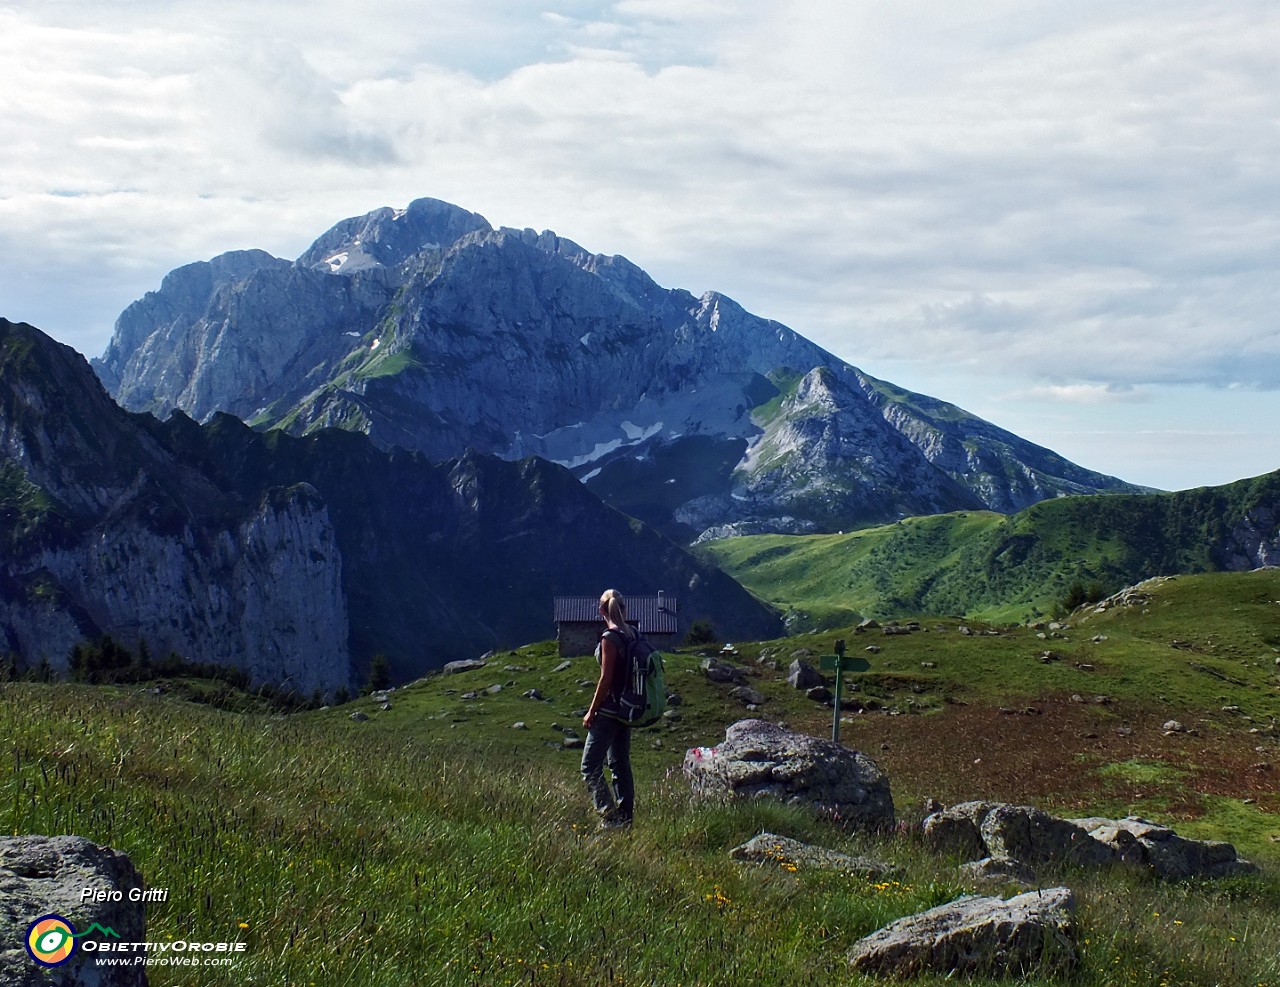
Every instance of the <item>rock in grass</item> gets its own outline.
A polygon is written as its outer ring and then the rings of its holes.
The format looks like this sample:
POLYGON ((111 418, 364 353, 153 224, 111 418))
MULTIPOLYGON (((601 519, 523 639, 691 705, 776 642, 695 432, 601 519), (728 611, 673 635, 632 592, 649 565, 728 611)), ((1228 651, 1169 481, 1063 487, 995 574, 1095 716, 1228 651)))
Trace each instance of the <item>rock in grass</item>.
POLYGON ((1030 864, 1054 862, 1093 866, 1114 862, 1114 854, 1109 848, 1092 839, 1084 828, 1033 807, 994 802, 976 801, 960 804, 930 816, 924 822, 925 843, 936 851, 957 853, 972 860, 987 857, 1015 860, 1030 864))
POLYGON ((963 864, 960 869, 962 879, 975 884, 994 885, 1014 885, 1025 891, 1035 887, 1037 880, 1034 870, 1029 866, 1019 861, 1008 858, 994 857, 988 857, 963 864))
POLYGON ((834 820, 853 827, 876 830, 892 828, 895 818, 889 780, 870 757, 832 741, 796 733, 757 718, 736 722, 726 730, 725 740, 715 747, 689 749, 683 767, 695 795, 713 798, 768 798, 812 808, 834 820))
POLYGON ((111 929, 121 942, 146 942, 145 903, 129 900, 130 892, 143 890, 143 879, 126 854, 78 836, 23 836, 0 838, 0 940, 0 983, 17 987, 53 984, 105 987, 146 987, 145 966, 99 967, 83 944, 91 938, 100 941, 109 937, 93 928, 111 929), (52 915, 61 916, 80 936, 67 962, 58 966, 40 970, 23 949, 31 925, 38 919, 52 915), (120 901, 85 901, 82 892, 86 887, 107 893, 107 898, 120 894, 120 901))
POLYGON ((478 669, 486 667, 487 661, 480 659, 465 659, 446 663, 442 668, 443 674, 454 674, 478 669))
POLYGON ((1070 937, 1074 900, 1068 888, 1054 888, 1039 892, 1027 892, 1006 901, 996 897, 966 897, 890 924, 857 943, 850 954, 850 966, 859 973, 889 974, 899 977, 929 973, 967 975, 1016 976, 1033 971, 1042 975, 1069 972, 1079 961, 1070 937))
POLYGON ((731 696, 743 704, 749 706, 759 706, 766 702, 767 698, 760 692, 748 686, 740 686, 731 690, 731 696))
POLYGON ((932 814, 925 819, 923 826, 924 843, 936 852, 951 853, 973 860, 986 857, 1014 860, 1029 864, 1050 863, 1094 867, 1117 864, 1147 868, 1155 877, 1177 880, 1191 877, 1216 878, 1256 872, 1256 865, 1239 857, 1231 843, 1185 839, 1166 827, 1133 816, 1119 821, 1103 818, 1059 819, 1033 807, 972 800, 932 814))
POLYGON ((1119 820, 1093 818, 1072 820, 1088 832, 1093 839, 1111 848, 1117 856, 1134 865, 1148 868, 1157 877, 1176 880, 1193 877, 1218 878, 1255 873, 1258 867, 1251 862, 1239 857, 1233 844, 1217 841, 1200 841, 1181 837, 1172 830, 1138 817, 1129 817, 1119 820))
POLYGON ((788 684, 796 690, 805 691, 826 685, 824 677, 808 662, 801 659, 795 659, 789 667, 788 684))
POLYGON ((837 871, 851 875, 870 877, 885 877, 897 872, 893 866, 867 857, 858 857, 770 833, 763 833, 730 851, 730 857, 735 860, 782 867, 793 870, 801 867, 837 871))

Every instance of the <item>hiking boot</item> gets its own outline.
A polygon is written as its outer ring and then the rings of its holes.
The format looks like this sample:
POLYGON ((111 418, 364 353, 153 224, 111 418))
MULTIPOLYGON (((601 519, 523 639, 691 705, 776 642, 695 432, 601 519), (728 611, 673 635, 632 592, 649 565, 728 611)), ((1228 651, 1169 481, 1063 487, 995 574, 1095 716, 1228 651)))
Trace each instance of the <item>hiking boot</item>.
POLYGON ((601 829, 612 829, 629 828, 632 824, 632 817, 615 810, 605 814, 601 819, 600 824, 601 829))

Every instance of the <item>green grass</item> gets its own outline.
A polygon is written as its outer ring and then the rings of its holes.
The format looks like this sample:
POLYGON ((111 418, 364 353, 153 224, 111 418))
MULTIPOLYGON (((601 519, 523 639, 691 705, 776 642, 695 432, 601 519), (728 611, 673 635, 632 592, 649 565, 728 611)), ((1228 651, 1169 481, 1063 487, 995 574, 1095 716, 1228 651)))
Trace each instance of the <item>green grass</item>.
MULTIPOLYGON (((166 970, 164 983, 189 984, 844 984, 846 952, 857 939, 900 916, 949 900, 960 892, 950 862, 931 857, 911 838, 847 835, 796 809, 765 803, 713 806, 692 804, 681 779, 650 757, 641 772, 641 811, 633 833, 598 833, 576 778, 576 753, 551 750, 518 730, 497 741, 491 731, 434 742, 405 735, 404 720, 419 706, 424 715, 445 697, 444 679, 390 696, 402 714, 354 724, 343 709, 286 717, 235 715, 133 691, 10 684, 0 696, 0 721, 11 748, 1 798, 7 832, 78 833, 129 852, 152 886, 170 889, 169 902, 150 908, 149 939, 246 940, 249 949, 232 969, 166 970), (727 850, 765 829, 880 858, 903 869, 893 881, 735 864, 727 850)), ((1082 984, 1275 983, 1280 885, 1274 875, 1221 885, 1159 885, 1133 878, 1068 876, 1081 902, 1082 984)))
MULTIPOLYGON (((578 776, 578 751, 562 746, 568 731, 579 733, 596 667, 589 657, 563 662, 549 642, 501 654, 480 670, 431 677, 390 692, 331 709, 291 715, 217 709, 139 688, 11 683, 0 686, 0 728, 6 740, 0 784, 0 824, 7 833, 76 833, 128 852, 153 887, 169 889, 169 901, 149 908, 149 939, 245 940, 249 949, 233 968, 169 969, 152 983, 324 985, 850 984, 846 953, 863 934, 963 893, 954 861, 927 853, 918 837, 919 801, 948 778, 959 716, 992 706, 992 728, 1006 733, 1024 721, 994 714, 994 704, 1019 705, 1085 690, 1111 697, 1093 716, 1103 727, 1155 717, 1134 751, 1118 757, 1050 732, 1042 766, 1070 771, 1060 788, 1033 800, 1048 809, 1070 804, 1074 815, 1138 812, 1192 837, 1229 839, 1264 868, 1258 877, 1167 885, 1131 873, 1042 872, 1042 880, 1072 886, 1079 903, 1076 939, 1083 961, 1072 987, 1124 985, 1280 984, 1280 820, 1271 776, 1259 772, 1255 782, 1215 774, 1235 756, 1262 760, 1253 745, 1276 749, 1268 718, 1280 714, 1275 663, 1280 572, 1175 579, 1156 590, 1146 607, 1078 618, 1048 639, 1039 630, 930 618, 914 633, 894 637, 841 630, 855 655, 874 645, 871 671, 853 677, 869 714, 848 717, 846 742, 892 761, 913 734, 922 739, 890 772, 903 829, 885 836, 846 833, 799 809, 767 803, 715 805, 693 802, 679 769, 686 749, 720 742, 726 725, 749 714, 725 689, 706 680, 697 653, 668 654, 668 685, 681 696, 679 720, 635 735, 640 807, 630 833, 599 833, 578 776), (732 862, 727 851, 764 830, 893 863, 901 870, 891 882, 732 862), (1162 738, 1157 725, 1167 713, 1195 725, 1195 737, 1162 738), (1048 648, 1060 656, 1046 665, 1037 659, 1048 648)), ((830 730, 830 711, 786 686, 786 668, 795 653, 828 653, 834 634, 735 644, 738 662, 767 701, 760 714, 819 736, 830 730)), ((1025 773, 997 792, 975 778, 967 795, 1027 800, 1025 773)))
POLYGON ((700 550, 759 596, 790 610, 795 627, 828 628, 851 612, 880 617, 919 613, 954 613, 987 620, 1018 620, 1055 614, 1075 585, 1108 594, 1155 575, 1212 572, 1223 568, 1233 529, 1254 509, 1274 502, 1280 491, 1280 472, 1220 487, 1165 494, 1061 497, 1037 504, 1013 516, 973 512, 918 518, 841 535, 743 537, 710 543, 700 550))
MULTIPOLYGON (((0 729, 6 738, 5 771, 0 778, 0 824, 11 833, 77 833, 129 853, 152 886, 169 888, 169 900, 150 908, 148 938, 247 942, 248 952, 230 969, 165 969, 165 984, 398 984, 846 984, 846 953, 861 935, 963 893, 953 861, 928 854, 914 834, 924 782, 894 780, 904 831, 886 836, 850 835, 798 809, 770 803, 711 805, 693 802, 678 768, 689 746, 714 745, 747 710, 701 674, 698 654, 668 654, 668 682, 682 699, 678 721, 635 735, 640 807, 634 832, 602 833, 595 828, 565 731, 578 732, 596 667, 589 657, 563 664, 551 643, 504 653, 480 670, 427 678, 378 698, 292 716, 215 709, 138 688, 19 684, 0 686, 0 729), (889 881, 732 863, 728 850, 764 830, 895 863, 900 875, 889 881)), ((945 740, 950 709, 1017 696, 1059 694, 1084 681, 1124 705, 1164 694, 1171 707, 1198 724, 1203 744, 1228 745, 1252 722, 1277 714, 1273 637, 1280 628, 1262 620, 1280 575, 1263 571, 1233 582, 1209 576, 1169 582, 1144 611, 1100 613, 1049 644, 1068 656, 1046 665, 1033 658, 1046 645, 1031 626, 1004 630, 933 619, 909 636, 846 635, 855 654, 867 642, 880 647, 855 694, 882 712, 873 723, 934 723, 945 740), (1169 647, 1172 633, 1191 640, 1203 654, 1169 647), (1075 656, 1092 658, 1092 672, 1073 666, 1075 656), (1221 714, 1222 695, 1243 712, 1221 714)), ((1113 813, 1107 785, 1140 786, 1142 812, 1158 820, 1174 801, 1198 796, 1204 813, 1175 827, 1185 835, 1233 840, 1264 867, 1260 877, 1166 885, 1128 873, 1042 873, 1076 891, 1082 968, 1070 984, 1280 984, 1280 864, 1276 814, 1244 800, 1189 792, 1197 765, 1154 749, 1138 758, 1079 762, 1080 780, 1100 779, 1098 813, 1113 813)), ((830 714, 785 685, 786 665, 795 651, 829 652, 832 635, 735 645, 770 718, 822 736, 830 714)))
POLYGON ((763 535, 727 539, 707 544, 703 549, 714 562, 756 594, 789 612, 789 624, 796 630, 820 630, 849 623, 857 615, 880 618, 927 611, 937 613, 966 613, 987 619, 1014 619, 1050 601, 1043 592, 1029 603, 975 605, 976 592, 945 594, 937 584, 952 581, 951 572, 966 571, 964 552, 977 539, 1007 522, 1005 516, 989 512, 963 512, 917 518, 847 533, 806 536, 763 535))
POLYGON ((409 350, 391 351, 389 347, 381 347, 354 371, 354 377, 361 379, 369 379, 394 376, 419 366, 409 350))
POLYGON ((790 368, 777 368, 768 375, 769 380, 779 392, 768 400, 752 409, 753 420, 762 425, 770 424, 778 415, 784 403, 793 397, 805 375, 790 368))

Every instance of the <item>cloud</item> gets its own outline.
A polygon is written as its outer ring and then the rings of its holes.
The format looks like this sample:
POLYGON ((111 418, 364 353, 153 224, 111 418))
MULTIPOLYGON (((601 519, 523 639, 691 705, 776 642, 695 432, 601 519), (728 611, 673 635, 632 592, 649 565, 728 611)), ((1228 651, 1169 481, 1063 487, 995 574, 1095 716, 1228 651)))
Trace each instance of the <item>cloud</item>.
POLYGON ((1021 392, 1013 392, 1005 397, 1015 400, 1041 400, 1074 404, 1105 405, 1121 403, 1143 402, 1149 400, 1148 396, 1138 388, 1122 385, 1071 384, 1071 385, 1052 385, 1037 387, 1021 392))
MULTIPOLYGON (((1280 259, 1280 128, 1280 10, 1257 0, 1216 7, 1175 0, 1157 7, 1134 0, 995 0, 975 6, 931 0, 816 0, 799 6, 774 0, 566 0, 549 9, 510 0, 369 0, 357 13, 345 0, 266 4, 252 0, 138 0, 129 4, 12 2, 0 11, 0 53, 8 76, 0 101, 0 246, 8 259, 0 284, 11 317, 40 317, 103 348, 110 319, 175 265, 250 245, 292 257, 337 219, 431 194, 483 213, 495 224, 552 228, 594 250, 626 254, 667 285, 726 292, 755 312, 787 323, 867 370, 941 360, 1008 378, 1006 392, 1060 406, 1138 398, 1154 387, 1274 389, 1280 381, 1277 263, 1280 259)), ((941 396, 972 405, 965 391, 941 396)))

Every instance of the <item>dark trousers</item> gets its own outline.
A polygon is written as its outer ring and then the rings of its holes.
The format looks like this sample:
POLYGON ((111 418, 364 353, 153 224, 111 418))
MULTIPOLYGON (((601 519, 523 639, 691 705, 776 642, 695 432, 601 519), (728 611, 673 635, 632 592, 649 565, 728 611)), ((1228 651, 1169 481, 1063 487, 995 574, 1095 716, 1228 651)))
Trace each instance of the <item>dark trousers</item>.
POLYGON ((592 798, 596 811, 603 815, 616 810, 619 816, 630 819, 634 808, 634 783, 630 759, 630 728, 618 720, 598 714, 589 729, 582 756, 581 771, 592 798), (604 778, 603 768, 606 763, 613 777, 612 790, 604 778))

